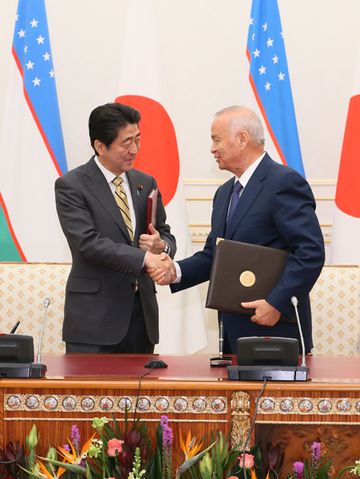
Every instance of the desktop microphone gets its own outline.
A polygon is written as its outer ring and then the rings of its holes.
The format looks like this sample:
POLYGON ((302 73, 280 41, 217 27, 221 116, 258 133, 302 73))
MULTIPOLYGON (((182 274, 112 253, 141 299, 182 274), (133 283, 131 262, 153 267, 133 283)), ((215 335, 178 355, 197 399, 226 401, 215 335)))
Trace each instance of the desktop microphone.
POLYGON ((305 349, 303 334, 302 328, 299 317, 298 308, 298 300, 296 296, 292 296, 291 298, 291 302, 293 306, 295 311, 298 328, 300 336, 301 346, 302 361, 301 366, 302 367, 306 368, 305 349))
POLYGON ((37 359, 36 363, 39 364, 41 363, 41 357, 42 345, 44 336, 46 321, 47 323, 47 316, 48 308, 50 304, 50 300, 49 298, 45 298, 43 303, 44 307, 44 316, 41 329, 38 346, 37 359))
POLYGON ((46 320, 47 320, 47 310, 50 304, 50 301, 47 297, 44 301, 44 315, 39 342, 37 361, 34 363, 34 342, 32 336, 14 334, 19 322, 16 323, 12 329, 10 334, 0 335, 0 378, 42 378, 46 375, 47 366, 41 363, 41 352, 46 320))
POLYGON ((298 302, 297 298, 293 295, 291 302, 295 310, 301 345, 302 362, 298 367, 299 347, 299 342, 296 338, 256 337, 242 337, 237 339, 237 354, 238 366, 228 366, 228 380, 248 380, 252 381, 256 380, 291 381, 308 381, 309 370, 306 364, 304 339, 297 306, 298 302), (239 352, 243 353, 241 358, 239 352), (279 366, 279 359, 282 360, 279 366), (296 350, 294 346, 296 343, 296 350))

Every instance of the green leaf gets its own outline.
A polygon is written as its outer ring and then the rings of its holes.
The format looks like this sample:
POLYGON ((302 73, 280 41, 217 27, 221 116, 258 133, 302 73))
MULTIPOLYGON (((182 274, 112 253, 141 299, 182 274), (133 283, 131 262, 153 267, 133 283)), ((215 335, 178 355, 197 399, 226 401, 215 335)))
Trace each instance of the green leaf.
POLYGON ((67 463, 56 460, 48 459, 50 458, 39 457, 39 460, 40 459, 47 463, 62 467, 72 472, 83 475, 83 476, 87 477, 87 468, 85 468, 81 466, 80 465, 67 463))
POLYGON ((180 475, 182 474, 189 469, 201 459, 202 459, 205 454, 216 444, 215 440, 213 443, 208 446, 205 450, 199 453, 193 457, 189 459, 180 465, 178 469, 180 475))

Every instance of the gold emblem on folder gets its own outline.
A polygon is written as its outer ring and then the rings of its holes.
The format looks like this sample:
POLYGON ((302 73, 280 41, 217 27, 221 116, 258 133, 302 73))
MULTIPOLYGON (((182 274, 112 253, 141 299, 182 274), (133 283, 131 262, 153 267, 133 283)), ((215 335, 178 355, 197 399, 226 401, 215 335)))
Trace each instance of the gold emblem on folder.
POLYGON ((242 286, 246 287, 250 287, 254 285, 256 280, 256 276, 255 275, 252 271, 246 270, 240 274, 239 280, 242 286))

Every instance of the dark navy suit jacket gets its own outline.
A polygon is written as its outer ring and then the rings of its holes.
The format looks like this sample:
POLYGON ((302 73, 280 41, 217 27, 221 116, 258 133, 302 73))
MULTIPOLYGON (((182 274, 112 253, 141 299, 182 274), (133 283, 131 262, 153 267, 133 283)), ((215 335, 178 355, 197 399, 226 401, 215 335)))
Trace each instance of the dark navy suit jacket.
POLYGON ((219 313, 224 323, 225 338, 224 352, 236 352, 236 337, 253 336, 265 336, 298 337, 297 325, 284 319, 294 317, 294 312, 290 297, 297 296, 299 303, 299 314, 303 329, 306 351, 310 351, 312 347, 311 316, 309 293, 320 273, 324 262, 324 245, 322 233, 315 212, 315 201, 310 187, 304 178, 293 170, 275 162, 265 154, 243 191, 226 233, 226 219, 229 202, 234 182, 233 177, 217 190, 214 198, 210 232, 203 250, 179 262, 182 273, 181 282, 171 286, 173 292, 181 290, 209 280, 215 246, 218 237, 281 249, 289 252, 288 260, 280 280, 265 299, 282 313, 282 319, 273 327, 260 326, 251 322, 249 317, 226 313, 219 313))

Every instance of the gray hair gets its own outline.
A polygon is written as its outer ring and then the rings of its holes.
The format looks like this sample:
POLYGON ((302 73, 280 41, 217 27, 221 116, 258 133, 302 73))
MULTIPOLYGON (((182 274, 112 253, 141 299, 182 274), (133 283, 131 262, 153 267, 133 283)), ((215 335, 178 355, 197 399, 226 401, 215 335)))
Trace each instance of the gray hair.
POLYGON ((262 123, 256 113, 247 107, 243 106, 235 105, 224 108, 215 114, 216 117, 225 114, 231 114, 230 123, 230 127, 235 130, 245 130, 249 133, 250 137, 255 143, 260 145, 264 145, 265 143, 264 131, 262 123))

